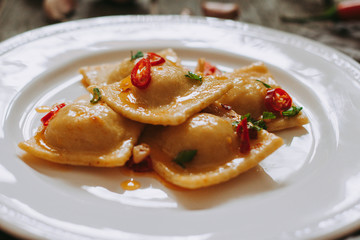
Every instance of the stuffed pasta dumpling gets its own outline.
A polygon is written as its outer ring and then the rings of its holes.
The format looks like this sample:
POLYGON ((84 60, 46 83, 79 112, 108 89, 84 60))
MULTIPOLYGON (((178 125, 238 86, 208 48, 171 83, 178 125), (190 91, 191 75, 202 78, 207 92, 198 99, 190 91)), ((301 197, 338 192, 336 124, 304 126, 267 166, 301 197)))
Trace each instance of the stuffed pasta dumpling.
POLYGON ((30 139, 19 144, 20 148, 33 155, 53 162, 73 165, 94 166, 106 167, 121 166, 130 158, 134 144, 136 143, 142 129, 144 125, 132 121, 125 118, 115 112, 104 103, 100 102, 96 104, 92 104, 88 101, 80 101, 64 105, 45 125, 41 126, 35 136, 30 139))

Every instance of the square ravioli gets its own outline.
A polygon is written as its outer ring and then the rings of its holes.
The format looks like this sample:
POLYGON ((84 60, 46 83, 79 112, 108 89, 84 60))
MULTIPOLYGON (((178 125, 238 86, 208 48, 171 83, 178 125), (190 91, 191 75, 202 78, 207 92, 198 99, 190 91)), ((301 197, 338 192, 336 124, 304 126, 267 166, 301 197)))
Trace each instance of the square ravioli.
MULTIPOLYGON (((84 83, 88 85, 105 85, 120 81, 131 74, 131 72, 136 63, 134 56, 125 59, 120 62, 116 63, 110 63, 92 66, 85 66, 79 69, 79 72, 82 74, 84 83)), ((158 52, 157 54, 163 57, 166 61, 165 65, 180 65, 180 59, 174 51, 173 49, 169 48, 170 49, 165 49, 158 52)))
POLYGON ((20 148, 33 155, 55 163, 84 166, 103 167, 126 167, 135 172, 153 171, 172 184, 187 189, 195 189, 215 185, 229 180, 251 169, 283 145, 281 138, 270 132, 303 125, 308 123, 308 119, 298 106, 292 102, 290 95, 278 85, 265 65, 259 62, 225 73, 201 57, 194 72, 181 65, 181 60, 171 48, 156 52, 138 52, 119 62, 94 66, 85 66, 80 69, 85 87, 93 94, 92 100, 81 98, 73 103, 57 105, 41 119, 43 124, 32 138, 18 144, 20 148))
POLYGON ((143 124, 131 121, 123 117, 115 112, 104 103, 91 104, 89 101, 80 101, 68 104, 62 104, 60 108, 55 106, 56 111, 52 110, 45 117, 54 112, 55 114, 46 122, 39 129, 35 136, 28 140, 20 143, 19 147, 25 151, 35 156, 52 162, 73 165, 107 167, 123 166, 128 161, 131 156, 133 148, 143 128, 143 124))
POLYGON ((151 156, 154 170, 166 180, 173 184, 184 188, 193 189, 210 186, 227 181, 254 167, 261 161, 281 146, 283 142, 281 138, 264 130, 259 131, 256 138, 250 140, 250 147, 248 152, 242 153, 240 148, 242 141, 234 129, 231 123, 228 119, 217 116, 207 113, 199 113, 191 117, 184 123, 180 125, 163 127, 159 126, 148 126, 145 131, 140 141, 149 145, 151 149, 151 156))
POLYGON ((256 120, 265 120, 267 130, 272 132, 294 127, 302 126, 309 122, 307 116, 301 111, 303 107, 299 107, 294 104, 290 95, 278 85, 266 66, 261 62, 257 62, 247 66, 237 69, 232 72, 223 73, 213 65, 208 62, 201 57, 195 70, 205 75, 213 75, 226 77, 232 81, 234 85, 232 89, 221 97, 218 101, 221 103, 230 107, 237 113, 243 115, 247 115, 256 120))
POLYGON ((101 90, 104 101, 117 112, 132 120, 144 123, 158 125, 177 125, 182 123, 189 117, 205 108, 223 95, 232 88, 233 84, 228 79, 219 79, 213 76, 207 76, 202 78, 201 82, 187 77, 190 71, 178 66, 171 66, 162 65, 151 67, 151 81, 146 89, 141 89, 134 86, 131 81, 130 77, 126 78, 119 82, 103 86, 90 86, 90 90, 96 87, 101 90))

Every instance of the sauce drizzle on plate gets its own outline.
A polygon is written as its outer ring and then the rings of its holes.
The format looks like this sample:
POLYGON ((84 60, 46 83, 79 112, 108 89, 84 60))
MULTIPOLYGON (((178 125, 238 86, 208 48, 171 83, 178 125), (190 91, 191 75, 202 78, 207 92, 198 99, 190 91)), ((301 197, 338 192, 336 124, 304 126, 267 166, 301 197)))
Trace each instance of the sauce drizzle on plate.
POLYGON ((125 190, 129 190, 130 191, 138 189, 141 187, 141 184, 137 181, 132 178, 130 180, 126 180, 121 183, 121 187, 125 190))

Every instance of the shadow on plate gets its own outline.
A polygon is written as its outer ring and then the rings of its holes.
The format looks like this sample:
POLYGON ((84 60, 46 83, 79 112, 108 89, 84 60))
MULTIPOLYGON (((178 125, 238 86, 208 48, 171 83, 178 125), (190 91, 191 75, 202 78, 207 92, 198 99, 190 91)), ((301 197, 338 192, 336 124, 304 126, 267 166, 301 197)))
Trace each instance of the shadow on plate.
MULTIPOLYGON (((37 172, 39 177, 52 184, 78 189, 79 192, 102 198, 108 200, 123 203, 124 197, 128 205, 144 207, 155 206, 154 204, 146 204, 152 201, 159 202, 160 196, 156 196, 156 192, 162 195, 161 201, 168 203, 173 207, 191 210, 196 210, 213 208, 234 200, 238 201, 242 201, 260 194, 280 188, 284 186, 287 179, 295 173, 299 171, 308 160, 306 156, 312 152, 308 150, 312 145, 309 135, 309 130, 302 127, 279 132, 277 134, 284 139, 284 144, 281 150, 274 153, 264 160, 261 164, 254 168, 227 182, 205 188, 194 190, 183 189, 175 186, 167 182, 155 173, 138 174, 126 169, 122 167, 106 168, 84 167, 65 165, 54 163, 34 157, 26 153, 19 157, 30 167, 37 172), (121 187, 121 183, 132 178, 141 183, 140 189, 133 191, 126 190, 121 187), (289 150, 297 152, 299 159, 288 159, 285 155, 289 154, 289 150), (150 192, 155 193, 150 197, 145 195, 150 192), (110 198, 102 194, 109 194, 110 198), (136 202, 140 203, 138 205, 132 204, 136 202)), ((161 202, 156 207, 162 208, 161 202)))
POLYGON ((218 206, 225 203, 236 199, 237 202, 256 195, 279 188, 282 186, 272 180, 260 166, 255 167, 235 178, 223 183, 205 188, 194 190, 189 190, 179 191, 175 190, 171 192, 178 203, 186 209, 195 210, 207 209, 218 206))
MULTIPOLYGON (((166 193, 167 197, 166 201, 174 202, 173 206, 184 209, 193 210, 207 209, 221 205, 233 199, 241 199, 278 188, 280 185, 271 179, 260 166, 258 166, 229 181, 224 183, 209 187, 195 190, 189 190, 180 188, 172 185, 164 180, 155 173, 138 174, 120 167, 112 168, 105 168, 83 167, 64 165, 54 163, 34 157, 28 154, 23 154, 20 158, 30 167, 36 171, 40 177, 46 177, 47 182, 55 181, 80 190, 78 191, 84 191, 84 187, 93 189, 97 188, 105 192, 111 193, 115 198, 109 199, 104 196, 104 199, 117 201, 115 196, 118 195, 118 199, 128 195, 125 190, 121 188, 121 183, 128 179, 133 178, 141 183, 141 190, 159 189, 161 193, 166 193)), ((142 198, 141 194, 131 194, 132 197, 136 196, 142 198)), ((147 201, 153 201, 150 197, 147 201)), ((152 205, 144 204, 144 207, 152 205)), ((153 196, 155 200, 158 196, 153 196)), ((143 191, 144 193, 149 191, 143 191)))

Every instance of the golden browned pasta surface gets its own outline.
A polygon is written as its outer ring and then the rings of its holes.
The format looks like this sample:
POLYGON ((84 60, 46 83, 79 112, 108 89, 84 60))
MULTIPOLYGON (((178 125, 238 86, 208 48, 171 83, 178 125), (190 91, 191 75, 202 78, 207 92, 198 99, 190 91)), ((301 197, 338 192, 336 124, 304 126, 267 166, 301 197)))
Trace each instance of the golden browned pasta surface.
POLYGON ((26 141, 19 144, 20 148, 38 157, 54 162, 74 165, 97 166, 111 167, 124 165, 131 156, 132 149, 138 138, 143 127, 143 125, 127 119, 116 113, 105 104, 101 103, 94 105, 86 101, 82 101, 65 105, 49 123, 46 127, 41 126, 34 137, 26 141))
POLYGON ((80 69, 85 86, 94 98, 82 97, 72 102, 58 105, 41 119, 43 123, 33 137, 20 143, 19 147, 32 155, 55 163, 84 166, 105 167, 126 167, 136 171, 154 171, 172 184, 189 189, 201 188, 225 182, 254 167, 284 144, 282 139, 269 131, 275 131, 293 127, 298 127, 308 123, 308 118, 292 100, 288 93, 279 86, 270 72, 264 64, 259 62, 225 73, 201 57, 193 72, 181 64, 181 60, 172 49, 165 49, 156 53, 150 52, 139 52, 115 63, 109 63, 92 66, 85 66, 80 69))

